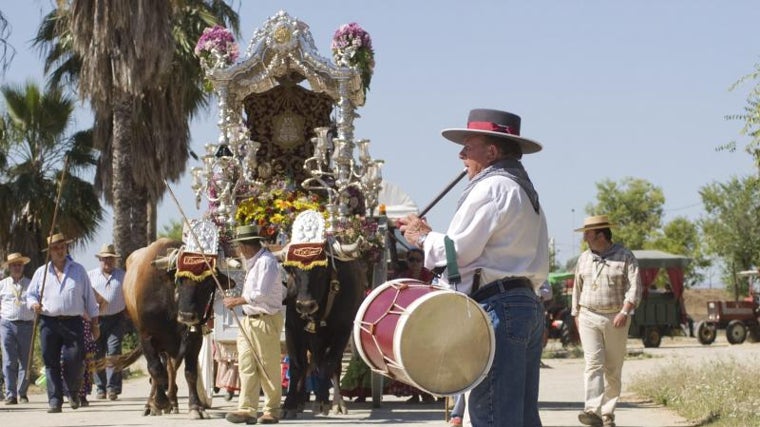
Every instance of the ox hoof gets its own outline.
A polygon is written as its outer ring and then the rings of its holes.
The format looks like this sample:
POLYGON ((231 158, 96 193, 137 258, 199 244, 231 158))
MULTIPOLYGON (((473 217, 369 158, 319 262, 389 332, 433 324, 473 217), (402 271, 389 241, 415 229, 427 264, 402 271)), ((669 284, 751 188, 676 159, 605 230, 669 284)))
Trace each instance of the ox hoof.
POLYGON ((337 414, 348 415, 348 411, 347 406, 345 403, 341 402, 342 403, 333 404, 332 409, 332 413, 337 414))
POLYGON ((207 413, 203 410, 198 408, 192 408, 194 409, 190 409, 189 413, 190 419, 195 420, 205 419, 209 419, 210 418, 207 413))

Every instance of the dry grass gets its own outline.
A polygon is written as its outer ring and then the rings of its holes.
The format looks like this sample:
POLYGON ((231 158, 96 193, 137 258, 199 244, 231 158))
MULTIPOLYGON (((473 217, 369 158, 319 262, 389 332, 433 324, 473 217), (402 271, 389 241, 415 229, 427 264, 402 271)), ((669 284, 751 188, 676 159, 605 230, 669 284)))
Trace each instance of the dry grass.
POLYGON ((760 375, 760 369, 753 365, 744 365, 734 360, 716 362, 708 369, 680 363, 661 367, 659 371, 637 376, 633 379, 631 388, 636 394, 650 398, 655 402, 672 408, 685 418, 692 421, 692 425, 717 427, 760 426, 760 397, 757 392, 756 378, 760 375))

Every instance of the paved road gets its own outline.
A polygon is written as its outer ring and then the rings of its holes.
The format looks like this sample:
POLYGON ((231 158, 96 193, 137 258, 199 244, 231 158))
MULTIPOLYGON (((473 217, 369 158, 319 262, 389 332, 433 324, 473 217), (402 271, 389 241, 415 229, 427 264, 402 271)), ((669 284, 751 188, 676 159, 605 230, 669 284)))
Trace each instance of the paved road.
MULTIPOLYGON (((206 427, 232 425, 223 419, 225 412, 235 409, 235 400, 227 402, 219 396, 214 398, 209 420, 189 421, 186 414, 186 388, 182 379, 180 385, 180 406, 183 414, 154 417, 141 416, 148 388, 147 378, 126 380, 123 394, 118 401, 92 401, 91 406, 74 411, 65 405, 61 414, 46 414, 47 404, 44 394, 30 394, 31 403, 14 406, 0 406, 0 424, 28 427, 47 426, 186 426, 194 424, 206 427)), ((624 393, 617 414, 618 427, 683 427, 689 424, 669 410, 643 401, 625 390, 632 377, 638 375, 650 375, 659 368, 675 361, 695 363, 732 357, 755 360, 760 356, 760 344, 744 344, 730 347, 723 338, 711 346, 700 346, 694 339, 682 338, 673 339, 665 338, 661 348, 644 350, 639 340, 629 340, 629 347, 633 352, 644 351, 649 357, 628 359, 624 367, 624 393)), ((368 403, 360 404, 350 403, 350 414, 345 416, 314 417, 308 409, 299 420, 284 420, 281 424, 297 426, 340 425, 364 425, 445 426, 442 403, 409 405, 400 398, 386 396, 381 408, 374 408, 368 403)), ((581 359, 550 359, 545 361, 549 367, 542 370, 540 397, 541 416, 545 427, 578 426, 577 414, 582 408, 582 380, 583 363, 581 359)))

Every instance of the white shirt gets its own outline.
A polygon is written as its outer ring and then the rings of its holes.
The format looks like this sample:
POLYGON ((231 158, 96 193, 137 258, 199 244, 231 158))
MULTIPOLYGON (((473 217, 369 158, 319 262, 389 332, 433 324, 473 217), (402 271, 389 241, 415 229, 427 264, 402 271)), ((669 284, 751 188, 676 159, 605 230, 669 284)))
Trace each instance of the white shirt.
POLYGON ((126 307, 125 299, 123 293, 123 284, 125 273, 124 269, 114 268, 110 274, 106 275, 100 267, 89 271, 88 273, 93 289, 108 302, 101 315, 104 316, 109 316, 121 313, 126 307))
MULTIPOLYGON (((455 290, 470 294, 474 273, 477 268, 481 269, 480 287, 504 277, 525 277, 531 280, 536 290, 547 277, 549 268, 549 254, 548 231, 543 211, 535 212, 527 195, 517 183, 506 177, 497 175, 486 178, 476 184, 455 214, 446 233, 430 232, 424 242, 425 267, 429 269, 447 265, 444 236, 453 241, 457 257, 457 263, 462 280, 455 290)), ((454 289, 447 279, 446 270, 438 284, 454 289)))
POLYGON ((242 306, 242 310, 246 315, 265 314, 274 314, 285 311, 285 307, 282 303, 283 299, 283 288, 278 261, 272 253, 266 249, 262 248, 251 258, 246 261, 247 271, 241 296, 246 300, 247 304, 242 306))
POLYGON ((29 286, 30 279, 22 276, 18 282, 15 282, 11 275, 0 281, 0 318, 11 321, 23 320, 24 321, 30 321, 34 319, 34 312, 26 307, 26 297, 29 286))

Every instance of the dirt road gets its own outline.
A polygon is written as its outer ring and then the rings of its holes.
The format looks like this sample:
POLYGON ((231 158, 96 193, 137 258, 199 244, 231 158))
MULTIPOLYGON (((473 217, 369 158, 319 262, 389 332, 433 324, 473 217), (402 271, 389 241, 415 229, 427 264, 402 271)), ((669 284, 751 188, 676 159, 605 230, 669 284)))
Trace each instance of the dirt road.
MULTIPOLYGON (((47 404, 44 394, 30 394, 31 403, 12 406, 0 405, 0 424, 26 426, 159 426, 164 427, 196 425, 206 427, 232 425, 223 419, 225 412, 235 409, 236 400, 227 402, 219 396, 213 399, 213 408, 208 412, 212 419, 200 421, 189 421, 186 414, 186 386, 180 376, 180 400, 181 414, 156 417, 141 416, 148 388, 148 380, 144 377, 125 381, 123 394, 118 401, 94 400, 89 407, 72 410, 65 404, 61 414, 46 414, 47 404)), ((629 340, 629 348, 633 353, 644 352, 648 357, 628 358, 624 368, 624 392, 617 414, 618 427, 688 427, 687 422, 670 411, 641 400, 626 390, 626 385, 637 375, 652 376, 661 367, 673 363, 703 364, 707 361, 730 358, 751 361, 760 357, 760 344, 728 345, 722 333, 716 343, 711 346, 702 346, 693 338, 664 338, 660 349, 643 349, 640 340, 629 340)), ((443 407, 442 403, 409 405, 400 398, 385 396, 382 408, 374 408, 368 403, 349 403, 350 413, 346 416, 314 417, 308 409, 298 420, 281 421, 283 425, 302 426, 333 425, 370 425, 445 426, 443 419, 443 407)), ((582 409, 582 359, 547 359, 546 363, 549 367, 542 370, 540 405, 543 424, 548 427, 577 426, 577 413, 582 409)))

